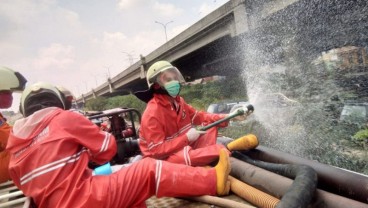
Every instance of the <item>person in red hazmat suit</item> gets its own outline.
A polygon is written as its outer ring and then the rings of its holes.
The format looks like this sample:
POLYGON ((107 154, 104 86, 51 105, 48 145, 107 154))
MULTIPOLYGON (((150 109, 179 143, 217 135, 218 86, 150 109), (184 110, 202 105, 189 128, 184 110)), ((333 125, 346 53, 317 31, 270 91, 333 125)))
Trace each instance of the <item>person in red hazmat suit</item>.
POLYGON ((7 148, 11 155, 9 167, 10 176, 15 184, 27 196, 32 198, 37 207, 56 207, 61 208, 80 207, 107 207, 111 208, 132 207, 145 207, 145 200, 154 195, 158 197, 166 196, 170 197, 208 195, 223 195, 228 194, 230 187, 227 178, 230 171, 229 157, 225 150, 219 150, 220 159, 215 168, 193 167, 147 158, 138 161, 109 175, 93 175, 92 170, 88 168, 88 162, 92 161, 102 165, 107 162, 116 154, 117 148, 114 136, 107 132, 100 131, 98 127, 81 115, 65 109, 65 98, 52 84, 40 82, 26 88, 22 94, 20 109, 24 117, 16 122, 10 135, 7 148))
MULTIPOLYGON (((225 148, 224 144, 216 144, 217 136, 217 128, 213 128, 205 132, 198 131, 193 127, 196 125, 208 124, 221 119, 228 115, 212 114, 196 110, 191 106, 187 104, 179 94, 181 88, 181 84, 185 82, 183 77, 179 70, 169 62, 165 61, 159 61, 150 66, 147 72, 147 81, 149 86, 149 90, 134 93, 138 98, 148 103, 143 114, 140 129, 140 138, 139 142, 140 148, 144 156, 192 166, 201 166, 206 165, 218 158, 219 149, 225 148)), ((258 145, 258 139, 253 135, 247 135, 231 142, 226 145, 228 152, 234 150, 244 150, 253 148, 258 145)), ((224 128, 229 123, 225 122, 219 125, 224 128)))
MULTIPOLYGON (((27 81, 20 73, 6 67, 0 67, 0 109, 6 109, 11 107, 13 100, 12 93, 15 91, 22 91, 24 88, 27 81)), ((5 150, 10 132, 11 131, 11 127, 6 121, 5 117, 0 113, 0 183, 6 182, 10 179, 8 169, 10 154, 5 150)))

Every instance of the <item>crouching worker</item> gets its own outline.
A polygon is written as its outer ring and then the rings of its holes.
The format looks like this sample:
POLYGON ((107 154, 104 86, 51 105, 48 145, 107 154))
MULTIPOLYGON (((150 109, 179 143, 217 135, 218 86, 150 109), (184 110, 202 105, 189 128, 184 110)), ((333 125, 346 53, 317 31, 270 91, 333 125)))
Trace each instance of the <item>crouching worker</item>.
MULTIPOLYGON (((203 166, 215 161, 218 157, 219 150, 224 148, 229 150, 228 154, 234 150, 245 150, 255 148, 258 144, 257 138, 253 135, 247 135, 231 142, 225 146, 221 144, 216 144, 217 136, 217 128, 213 128, 205 132, 197 131, 193 126, 212 123, 227 116, 227 114, 213 114, 197 110, 185 102, 183 98, 179 95, 181 86, 185 81, 180 71, 169 62, 165 61, 158 61, 148 68, 147 75, 147 81, 149 88, 147 91, 136 92, 135 95, 143 101, 147 102, 147 106, 142 116, 142 120, 140 128, 140 137, 139 144, 142 152, 145 157, 151 157, 157 159, 162 159, 170 162, 195 166, 203 166)), ((229 122, 222 122, 219 127, 226 127, 229 122)))
POLYGON ((230 187, 227 178, 230 171, 229 158, 225 150, 220 150, 220 161, 214 168, 191 167, 148 158, 142 160, 109 175, 102 175, 92 176, 92 170, 88 168, 88 161, 92 161, 101 164, 108 162, 115 154, 117 149, 115 139, 110 133, 101 131, 90 121, 81 115, 65 110, 65 99, 60 92, 52 85, 45 83, 37 83, 26 88, 22 95, 20 109, 25 118, 17 121, 10 136, 7 148, 11 154, 10 165, 10 175, 14 182, 23 192, 26 196, 31 197, 38 207, 56 207, 60 208, 81 207, 145 207, 145 200, 154 195, 158 197, 166 196, 170 197, 208 195, 223 195, 228 193, 230 187))

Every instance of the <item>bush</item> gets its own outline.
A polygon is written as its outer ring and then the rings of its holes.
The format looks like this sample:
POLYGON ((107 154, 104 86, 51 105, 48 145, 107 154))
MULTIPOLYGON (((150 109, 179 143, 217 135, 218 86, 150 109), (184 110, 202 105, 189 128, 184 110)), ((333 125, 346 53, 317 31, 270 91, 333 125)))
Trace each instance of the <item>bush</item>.
POLYGON ((358 131, 353 137, 351 137, 357 141, 359 145, 363 146, 363 149, 366 150, 367 150, 368 136, 368 129, 365 129, 358 131))
POLYGON ((144 110, 146 106, 146 103, 145 103, 134 96, 135 95, 129 94, 131 95, 121 96, 116 96, 108 99, 108 101, 105 107, 105 111, 106 109, 119 108, 117 107, 124 108, 133 108, 137 110, 142 113, 143 113, 144 110))
POLYGON ((361 130, 356 133, 353 137, 355 139, 359 141, 367 141, 368 139, 368 129, 363 129, 365 130, 361 130))
POLYGON ((185 100, 188 103, 198 110, 206 110, 208 106, 212 103, 216 103, 225 100, 236 100, 243 101, 248 99, 245 88, 243 86, 242 79, 239 75, 239 77, 232 79, 233 80, 227 79, 211 82, 204 84, 200 84, 189 86, 183 86, 182 90, 181 90, 180 94, 185 100))
POLYGON ((145 108, 146 105, 147 104, 141 101, 133 95, 127 95, 125 96, 117 96, 110 98, 98 97, 94 99, 87 101, 85 108, 85 110, 91 110, 100 111, 119 107, 122 108, 132 108, 136 109, 140 112, 143 112, 145 108))
POLYGON ((100 111, 105 110, 106 105, 108 102, 107 98, 101 97, 97 97, 97 98, 89 100, 86 102, 85 109, 83 110, 92 111, 100 111))

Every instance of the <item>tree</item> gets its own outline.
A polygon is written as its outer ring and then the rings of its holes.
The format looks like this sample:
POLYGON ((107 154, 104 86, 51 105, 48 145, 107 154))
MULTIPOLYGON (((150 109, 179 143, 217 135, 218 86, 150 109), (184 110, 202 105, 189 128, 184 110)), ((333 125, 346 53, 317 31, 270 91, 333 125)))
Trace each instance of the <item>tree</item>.
POLYGON ((108 104, 108 99, 103 97, 98 97, 94 99, 92 99, 87 101, 85 106, 85 110, 98 111, 106 110, 105 109, 107 102, 108 104))

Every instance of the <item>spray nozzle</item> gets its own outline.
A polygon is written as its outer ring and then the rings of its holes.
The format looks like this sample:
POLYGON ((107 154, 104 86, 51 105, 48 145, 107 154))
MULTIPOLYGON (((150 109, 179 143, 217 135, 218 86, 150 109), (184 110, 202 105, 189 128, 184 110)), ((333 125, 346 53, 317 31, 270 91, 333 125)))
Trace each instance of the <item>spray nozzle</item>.
POLYGON ((244 107, 244 108, 243 111, 244 109, 244 114, 247 116, 254 112, 254 108, 253 105, 249 104, 248 106, 244 107))
POLYGON ((253 105, 249 104, 249 105, 245 107, 246 106, 239 106, 239 108, 233 111, 229 116, 233 116, 232 117, 244 115, 247 116, 254 112, 254 108, 253 105))
POLYGON ((245 107, 239 107, 239 108, 235 110, 226 117, 214 122, 213 123, 203 127, 202 127, 197 130, 204 131, 205 131, 223 122, 231 119, 238 116, 244 116, 244 119, 254 111, 254 107, 251 105, 249 105, 245 107))

